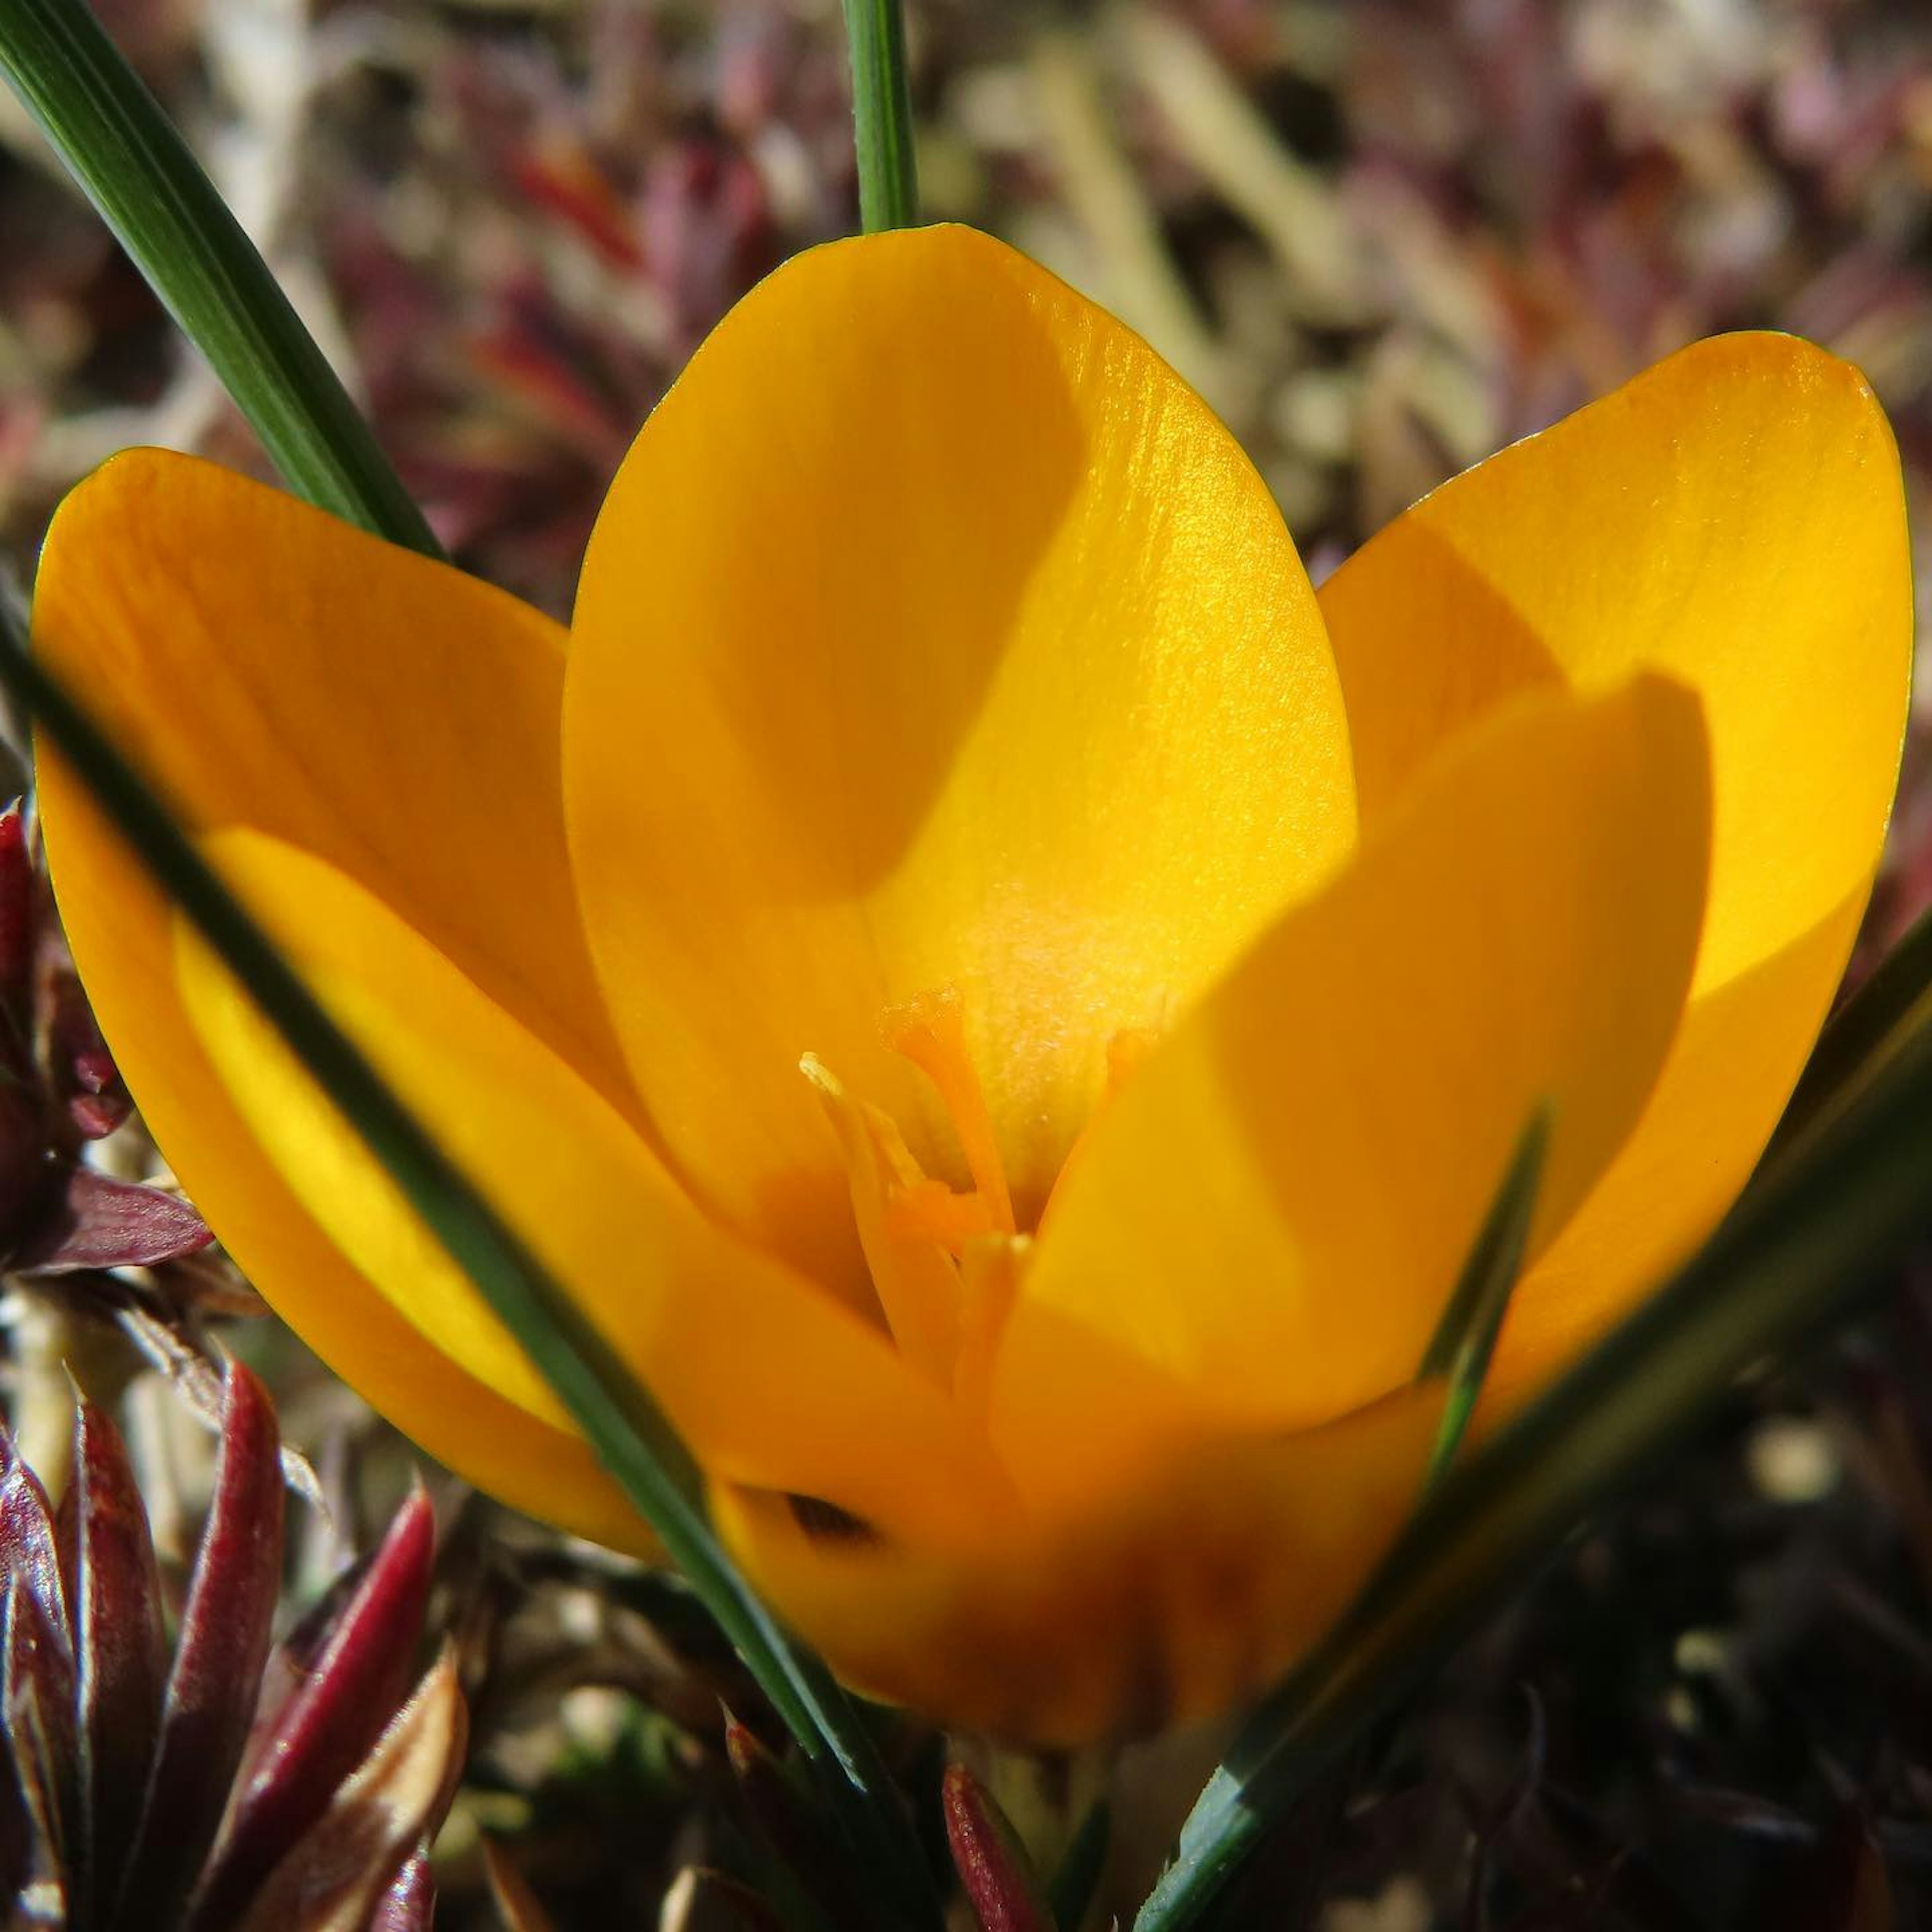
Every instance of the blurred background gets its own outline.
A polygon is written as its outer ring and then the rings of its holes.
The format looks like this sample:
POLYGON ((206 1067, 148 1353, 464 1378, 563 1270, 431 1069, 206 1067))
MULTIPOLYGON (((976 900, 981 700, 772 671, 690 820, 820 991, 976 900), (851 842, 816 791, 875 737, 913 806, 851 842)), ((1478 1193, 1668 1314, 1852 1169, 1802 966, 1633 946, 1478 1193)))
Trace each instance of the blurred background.
MULTIPOLYGON (((926 209, 1010 238, 1143 332, 1228 419, 1269 482, 1317 577, 1416 496, 1699 335, 1738 327, 1792 329, 1859 363, 1889 411, 1904 451, 1924 568, 1932 447, 1932 7, 1840 0, 1216 0, 1057 9, 994 0, 912 0, 910 19, 926 209)), ((100 0, 110 28, 193 138, 463 564, 560 614, 602 491, 638 423, 730 302, 789 252, 852 228, 855 200, 837 0, 100 0)), ((1276 1849, 1234 1923, 1350 1932, 1610 1927, 1876 1932, 1932 1918, 1932 1280, 1904 1280, 1887 1314, 1802 1365, 1743 1388, 1673 1478, 1569 1552, 1276 1849)), ((463 1634, 476 1742, 441 1857, 445 1924, 492 1924, 561 1926, 748 1924, 677 1882, 741 1840, 716 1717, 731 1678, 665 1586, 466 1502, 447 1486, 441 1621, 463 1634), (484 1835, 523 1877, 486 1882, 484 1835)), ((154 441, 262 468, 246 431, 10 102, 0 121, 0 542, 21 575, 61 492, 115 448, 154 441)), ((268 1370, 330 1512, 304 1516, 296 1568, 312 1585, 402 1480, 399 1447, 250 1309, 248 1292, 200 1259, 159 1280, 140 1357, 162 1366, 136 1447, 180 1492, 175 1539, 184 1544, 206 1480, 206 1432, 172 1416, 215 1322, 268 1370)), ((1922 702, 1892 850, 1861 957, 1868 962, 1932 896, 1932 806, 1922 702)), ((46 1295, 9 1302, 16 1382, 48 1352, 46 1295)), ((98 1349, 125 1342, 124 1310, 69 1304, 56 1326, 97 1321, 98 1349)))

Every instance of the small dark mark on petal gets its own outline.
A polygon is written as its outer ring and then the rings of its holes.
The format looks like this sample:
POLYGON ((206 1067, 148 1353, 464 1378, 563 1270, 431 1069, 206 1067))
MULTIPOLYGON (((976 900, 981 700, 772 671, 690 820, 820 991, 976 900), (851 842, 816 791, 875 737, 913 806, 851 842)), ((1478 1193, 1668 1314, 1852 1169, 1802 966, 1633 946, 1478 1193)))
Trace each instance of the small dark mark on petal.
POLYGON ((785 1499, 797 1524, 814 1539, 850 1544, 872 1544, 880 1540, 878 1531, 866 1520, 824 1499, 796 1493, 788 1493, 785 1499))

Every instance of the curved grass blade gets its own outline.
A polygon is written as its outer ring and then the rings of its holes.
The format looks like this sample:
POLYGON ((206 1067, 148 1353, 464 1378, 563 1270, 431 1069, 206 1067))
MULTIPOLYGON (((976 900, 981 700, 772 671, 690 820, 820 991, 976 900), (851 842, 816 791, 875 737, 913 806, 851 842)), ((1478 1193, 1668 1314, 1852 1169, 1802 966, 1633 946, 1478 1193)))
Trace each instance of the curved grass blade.
POLYGON ((1790 1145, 1878 1063, 1887 1050, 1932 1013, 1932 909, 1928 909, 1894 945, 1866 980, 1832 1018, 1819 1040, 1771 1144, 1773 1156, 1790 1145))
POLYGON ((1792 1343, 1884 1282, 1886 1270, 1932 1232, 1932 1025, 1912 1032, 1831 1118, 1768 1164, 1704 1249, 1659 1293, 1514 1422, 1450 1474, 1407 1529, 1356 1603, 1292 1677, 1262 1706, 1195 1806, 1172 1864, 1135 1922, 1135 1932, 1174 1932, 1198 1924, 1245 1857, 1319 1770, 1466 1636, 1586 1517, 1656 1464, 1740 1372, 1792 1343))
POLYGON ((239 406, 291 488, 310 502, 372 532, 434 557, 442 554, 433 532, 260 255, 158 104, 81 0, 0 0, 0 70, 139 269, 239 406))
POLYGON ((1418 1380, 1442 1378, 1448 1383, 1444 1412, 1431 1454, 1424 1487, 1432 1488, 1454 1460, 1474 1412, 1520 1270, 1547 1150, 1551 1120, 1548 1107, 1539 1106, 1527 1124, 1418 1372, 1418 1380))
POLYGON ((696 1470, 659 1412, 586 1317, 393 1094, 207 864, 154 795, 55 679, 30 656, 12 613, 0 608, 0 685, 82 778, 97 805, 253 999, 526 1353, 729 1639, 823 1780, 830 1804, 856 1852, 910 1923, 932 1923, 938 1909, 930 1874, 862 1718, 819 1660, 796 1644, 746 1584, 717 1540, 702 1507, 696 1470))
POLYGON ((916 225, 919 220, 917 183, 904 37, 900 0, 842 0, 852 77, 852 99, 862 226, 866 234, 916 225))

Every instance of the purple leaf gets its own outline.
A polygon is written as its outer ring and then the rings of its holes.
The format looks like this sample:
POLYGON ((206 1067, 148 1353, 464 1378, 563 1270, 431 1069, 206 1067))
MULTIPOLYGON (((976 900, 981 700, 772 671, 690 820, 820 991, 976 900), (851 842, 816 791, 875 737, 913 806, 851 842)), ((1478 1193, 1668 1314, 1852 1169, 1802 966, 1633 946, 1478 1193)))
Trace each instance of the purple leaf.
POLYGON ((8 1577, 0 1636, 0 1710, 4 1713, 6 1746, 10 1772, 8 1861, 16 1867, 14 1886, 35 1882, 58 1888, 66 1909, 68 1855, 80 1827, 81 1803, 75 1765, 72 1666, 64 1636, 51 1630, 34 1593, 16 1570, 8 1577))
POLYGON ((10 1583, 16 1578, 32 1595, 49 1629, 57 1634, 62 1648, 71 1660, 72 1626, 51 1507, 39 1479, 18 1455, 10 1438, 0 1431, 0 1571, 10 1583))
POLYGON ((21 1245, 10 1264, 22 1271, 58 1274, 127 1267, 154 1267, 199 1252, 210 1244, 213 1234, 194 1209, 177 1196, 158 1188, 116 1180, 86 1167, 75 1166, 65 1175, 58 1199, 21 1245))
POLYGON ((73 1610, 79 1752, 84 1799, 82 1856, 74 1877, 82 1889, 88 1876, 104 1880, 123 1869, 136 1830, 158 1732, 166 1654, 160 1615, 158 1575, 145 1508, 120 1436, 104 1413, 83 1397, 76 1407, 72 1487, 56 1532, 68 1529, 72 1540, 61 1550, 73 1610))
POLYGON ((244 1782, 191 1922, 202 1932, 228 1932, 268 1876, 329 1805, 336 1792, 395 1711, 422 1630, 434 1552, 434 1518, 427 1494, 418 1486, 406 1502, 328 1631, 312 1664, 301 1667, 298 1686, 253 1736, 242 1775, 244 1782))
POLYGON ((16 1004, 28 987, 32 964, 35 923, 34 912, 37 883, 20 801, 16 800, 0 812, 0 1000, 16 1004))
MULTIPOLYGON (((71 1769, 71 1756, 57 1740, 56 1732, 71 1740, 70 1714, 63 1713, 61 1725, 53 1725, 28 1677, 14 1682, 10 1673, 10 1688, 3 1706, 8 1760, 8 1807, 4 1878, 17 1914, 22 1900, 38 1897, 40 1923, 62 1926, 72 1922, 64 1845, 74 1813, 62 1774, 71 1769)), ((21 1616, 31 1621, 38 1615, 29 1599, 16 1588, 9 1591, 5 1611, 5 1647, 11 1655, 21 1616)))
POLYGON ((284 1511, 278 1429, 268 1394, 248 1368, 230 1361, 224 1378, 221 1441, 212 1502, 193 1573, 162 1709, 160 1738, 136 1844, 124 1873, 116 1923, 129 1926, 170 1922, 192 1886, 219 1826, 249 1732, 269 1645, 280 1581, 284 1511))
POLYGON ((382 1894, 369 1922, 368 1932, 432 1932, 436 1894, 425 1842, 406 1862, 382 1894))
POLYGON ((467 1720, 453 1649, 447 1647, 407 1705, 382 1732, 363 1762, 332 1794, 324 1810, 293 1841, 237 1923, 237 1932, 363 1932, 400 1870, 440 1825, 455 1789, 466 1742, 467 1720))
POLYGON ((131 1111, 131 1102, 77 980, 63 977, 54 986, 48 1029, 48 1048, 54 1085, 66 1096, 70 1118, 86 1138, 103 1138, 123 1123, 131 1111))
POLYGON ((963 1889, 984 1932, 1053 1932, 1053 1923, 1028 1858, 1010 1824, 989 1794, 964 1766, 954 1763, 946 1770, 940 1791, 948 1840, 963 1889))
POLYGON ((50 1159, 46 1146, 46 1125, 38 1096, 0 1067, 0 1253, 11 1247, 25 1232, 35 1226, 57 1184, 57 1172, 50 1159))

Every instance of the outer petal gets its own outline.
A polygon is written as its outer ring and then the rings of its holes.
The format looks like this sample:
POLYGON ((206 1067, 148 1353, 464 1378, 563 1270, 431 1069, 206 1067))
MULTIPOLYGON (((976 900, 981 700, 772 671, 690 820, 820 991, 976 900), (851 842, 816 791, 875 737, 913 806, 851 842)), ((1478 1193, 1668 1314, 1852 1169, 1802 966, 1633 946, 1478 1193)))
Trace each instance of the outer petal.
POLYGON ((1029 1499, 1072 1498, 1138 1445, 1148 1405, 1107 1372, 1119 1352, 1166 1378, 1172 1400, 1228 1427, 1307 1427, 1409 1381, 1520 1135, 1539 1103, 1552 1108, 1552 1132, 1530 1243, 1542 1249, 1613 1155, 1647 1098, 1681 1012, 1701 920, 1708 849, 1707 752, 1696 698, 1678 686, 1648 677, 1604 699, 1533 698, 1508 712, 1445 760, 1329 888, 1274 926, 1132 1078, 1094 1127, 1050 1210, 996 1371, 994 1434, 1029 1499))
POLYGON ((874 1695, 906 1703, 946 1723, 1042 1748, 1117 1740, 1218 1716, 1280 1676, 1347 1604, 1414 1507, 1440 1405, 1431 1391, 1408 1390, 1322 1428, 1292 1436, 1181 1436, 1149 1443, 1130 1482, 1071 1520, 1016 1513, 1003 1523, 916 1540, 818 1534, 770 1496, 726 1488, 713 1496, 718 1521, 749 1574, 846 1679, 874 1695))
MULTIPOLYGON (((470 970, 595 1063, 611 1064, 572 908, 555 780, 562 632, 522 604, 205 463, 152 451, 117 457, 67 499, 46 540, 34 596, 35 644, 195 826, 254 824, 307 842, 412 909, 470 970)), ((167 908, 52 754, 40 761, 38 805, 69 941, 118 1063, 166 1157, 252 1279, 300 1316, 305 1340, 441 1460, 476 1474, 506 1499, 608 1541, 636 1543, 640 1528, 582 1444, 513 1406, 430 1347, 343 1258, 292 1198, 227 1099, 179 1005, 167 908)))
MULTIPOLYGON (((714 1228, 673 1183, 634 1130, 560 1058, 374 898, 330 867, 257 834, 231 832, 211 842, 215 860, 404 1099, 438 1126, 444 1145, 589 1312, 656 1395, 706 1468, 725 1478, 819 1496, 897 1528, 919 1526, 943 1495, 950 1509, 970 1508, 970 1462, 950 1411, 899 1358, 883 1334, 767 1257, 714 1228)), ((520 1408, 556 1426, 568 1421, 518 1347, 221 968, 182 927, 180 975, 187 1010, 231 1095, 290 1187, 356 1266, 434 1346, 520 1408)))
MULTIPOLYGON (((474 579, 359 532, 274 490, 190 457, 139 449, 116 457, 68 496, 47 536, 34 592, 34 644, 194 830, 248 826, 326 859, 394 908, 479 982, 596 1074, 614 1059, 578 920, 562 830, 560 740, 565 633, 538 612, 474 579)), ((68 834, 72 786, 53 760, 40 798, 63 904, 119 889, 98 838, 68 834)), ((106 992, 107 962, 80 956, 82 970, 106 992)), ((105 1014, 118 1046, 138 1018, 105 1014)))
POLYGON ((1347 693, 1365 820, 1385 813, 1411 777, 1472 719, 1530 684, 1599 689, 1642 665, 1664 668, 1700 692, 1712 732, 1714 809, 1711 906, 1690 1013, 1653 1103, 1602 1191, 1519 1296, 1496 1371, 1502 1388, 1526 1388, 1605 1325, 1708 1230, 1745 1180, 1789 1095, 1841 972, 1880 852, 1904 724, 1912 639, 1909 560, 1899 462, 1883 416, 1856 370, 1800 340, 1771 334, 1723 338, 1688 349, 1603 401, 1444 487, 1383 532, 1330 580, 1322 595, 1347 693))
POLYGON ((1020 256, 970 230, 940 227, 838 243, 798 257, 741 303, 697 356, 627 458, 592 538, 578 603, 565 716, 569 826, 586 922, 611 1008, 652 1118, 683 1170, 743 1225, 820 1268, 854 1258, 849 1206, 832 1136, 796 1063, 806 1049, 902 1122, 921 1157, 963 1180, 922 1080, 880 1046, 879 1010, 943 983, 958 986, 1023 1214, 1039 1200, 1103 1083, 1108 1036, 1185 1004, 1266 920, 1338 859, 1353 838, 1348 760, 1331 662, 1304 574, 1264 486, 1206 406, 1136 338, 1020 256))

